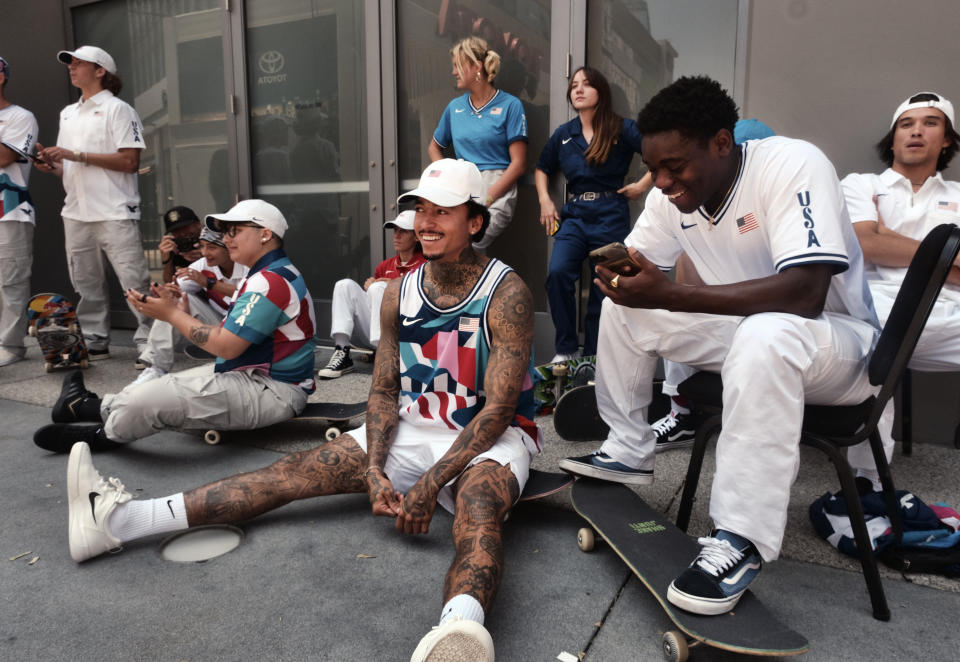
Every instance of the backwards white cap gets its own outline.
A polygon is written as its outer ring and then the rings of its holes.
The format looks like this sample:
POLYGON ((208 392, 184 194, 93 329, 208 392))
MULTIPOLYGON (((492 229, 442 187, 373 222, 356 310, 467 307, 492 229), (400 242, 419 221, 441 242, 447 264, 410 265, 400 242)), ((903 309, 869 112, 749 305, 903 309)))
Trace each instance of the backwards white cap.
POLYGON ((941 111, 950 121, 951 125, 955 126, 954 111, 952 103, 947 99, 941 95, 931 92, 918 92, 907 99, 896 109, 891 122, 891 128, 893 128, 900 116, 909 110, 920 108, 935 108, 941 111), (928 100, 912 102, 909 100, 921 95, 929 95, 937 98, 935 100, 928 100))

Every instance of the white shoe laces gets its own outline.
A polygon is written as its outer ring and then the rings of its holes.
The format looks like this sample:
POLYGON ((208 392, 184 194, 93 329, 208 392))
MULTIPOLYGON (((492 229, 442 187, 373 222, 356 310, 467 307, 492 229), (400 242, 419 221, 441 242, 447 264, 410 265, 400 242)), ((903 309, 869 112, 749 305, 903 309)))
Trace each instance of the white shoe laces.
POLYGON ((737 563, 743 558, 744 554, 732 546, 729 541, 710 537, 700 537, 697 542, 703 547, 694 562, 701 568, 712 575, 717 576, 737 563))
POLYGON ((334 369, 339 368, 341 364, 344 360, 346 356, 346 351, 342 349, 335 349, 333 354, 326 367, 329 369, 334 369))
POLYGON ((673 430, 678 424, 678 422, 673 412, 654 423, 652 427, 653 431, 659 436, 660 436, 673 430))
POLYGON ((126 491, 123 483, 117 477, 109 477, 106 481, 100 476, 100 485, 96 486, 103 492, 108 493, 115 490, 117 494, 116 499, 118 503, 124 503, 132 498, 132 494, 126 491))

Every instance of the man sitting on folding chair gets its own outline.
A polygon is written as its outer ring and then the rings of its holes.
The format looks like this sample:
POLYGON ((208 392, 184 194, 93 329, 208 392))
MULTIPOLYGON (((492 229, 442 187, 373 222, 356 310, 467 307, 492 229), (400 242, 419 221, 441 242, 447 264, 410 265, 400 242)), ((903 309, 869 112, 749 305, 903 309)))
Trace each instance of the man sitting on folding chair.
MULTIPOLYGON (((659 92, 640 112, 637 123, 643 135, 643 156, 656 185, 627 241, 635 266, 618 274, 598 265, 596 281, 606 296, 601 315, 596 381, 599 410, 611 432, 595 454, 562 460, 561 468, 580 475, 630 484, 652 483, 657 434, 645 420, 658 356, 722 374, 724 410, 709 511, 716 530, 700 540, 702 552, 668 589, 668 600, 681 608, 704 615, 729 612, 759 572, 763 562, 778 557, 785 528, 791 485, 797 473, 804 404, 858 404, 877 390, 868 382, 867 361, 880 330, 863 274, 862 256, 850 223, 835 170, 823 152, 807 142, 779 137, 739 146, 732 135, 738 114, 733 100, 713 79, 686 76, 659 92), (706 285, 678 286, 664 274, 684 250, 706 285)), ((851 448, 850 463, 877 479, 870 449, 866 444, 851 448)))

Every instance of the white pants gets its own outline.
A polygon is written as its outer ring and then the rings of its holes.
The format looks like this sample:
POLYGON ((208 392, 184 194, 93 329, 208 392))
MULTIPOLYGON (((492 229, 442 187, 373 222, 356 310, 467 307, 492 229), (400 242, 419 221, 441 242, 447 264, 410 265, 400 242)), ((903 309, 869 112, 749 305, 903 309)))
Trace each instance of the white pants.
MULTIPOLYGON (((396 433, 384 465, 384 472, 390 480, 396 492, 406 494, 426 472, 430 470, 452 446, 460 431, 436 427, 418 426, 399 418, 396 429, 396 433)), ((509 426, 491 448, 471 459, 466 468, 488 460, 496 461, 502 466, 509 466, 518 482, 521 494, 528 478, 530 465, 537 443, 515 426, 509 426)), ((453 488, 459 475, 443 486, 436 501, 451 514, 455 512, 455 499, 453 488)), ((365 425, 347 433, 366 454, 367 448, 365 425)))
MULTIPOLYGON (((131 287, 147 293, 149 286, 149 275, 137 220, 114 220, 83 222, 63 217, 67 262, 71 283, 80 296, 77 306, 77 315, 89 348, 99 350, 108 348, 110 335, 109 314, 109 296, 104 259, 105 254, 125 291, 131 287)), ((151 320, 129 306, 139 323, 133 339, 141 348, 147 341, 151 320)))
MULTIPOLYGON (((717 446, 716 468, 709 512, 716 526, 752 540, 767 561, 778 557, 786 522, 790 490, 798 469, 800 432, 805 404, 856 405, 878 390, 867 381, 867 361, 878 332, 871 325, 844 315, 826 313, 813 320, 778 312, 741 317, 626 308, 606 299, 603 304, 598 345, 597 396, 600 413, 611 430, 601 450, 620 462, 636 468, 654 469, 655 434, 645 419, 658 355, 697 368, 721 373, 724 385, 722 429, 717 446)), ((850 449, 848 456, 854 467, 875 468, 868 445, 864 443, 850 449)), ((889 459, 893 444, 886 448, 889 459)))
POLYGON ((358 347, 376 349, 380 338, 380 311, 383 295, 388 283, 384 281, 373 283, 366 292, 362 286, 350 279, 343 279, 336 282, 333 293, 331 305, 331 337, 341 334, 349 337, 352 344, 358 347))
POLYGON ((307 395, 299 386, 274 380, 262 372, 252 370, 215 373, 213 364, 206 364, 188 370, 169 374, 140 384, 130 384, 119 393, 105 395, 101 404, 101 415, 105 423, 104 431, 108 439, 119 442, 133 441, 166 429, 194 430, 213 429, 219 430, 256 429, 287 420, 299 414, 306 404, 307 395))
MULTIPOLYGON (((155 320, 150 329, 147 341, 139 356, 141 360, 165 372, 169 372, 173 366, 175 358, 175 352, 180 351, 186 346, 187 342, 183 335, 168 322, 155 320)), ((219 325, 223 318, 222 314, 197 293, 185 293, 188 299, 190 315, 202 323, 219 325)))
POLYGON ((696 368, 666 359, 664 361, 664 380, 662 386, 662 394, 672 397, 679 395, 677 386, 698 371, 696 368))
MULTIPOLYGON (((960 292, 951 288, 944 287, 936 301, 909 363, 909 367, 920 371, 939 372, 950 372, 960 370, 960 292)), ((882 325, 886 323, 901 283, 890 281, 868 281, 878 317, 882 325)))
POLYGON ((25 352, 24 338, 27 324, 26 307, 30 297, 30 283, 32 263, 34 224, 17 221, 1 221, 0 226, 0 306, 0 348, 22 356, 25 352))
MULTIPOLYGON (((496 200, 492 202, 488 209, 490 213, 490 221, 484 237, 481 241, 473 243, 473 247, 478 250, 484 250, 491 245, 494 239, 502 233, 511 222, 517 202, 517 188, 515 183, 514 186, 496 200)), ((486 170, 481 172, 483 186, 482 203, 486 198, 487 190, 496 182, 505 171, 501 170, 486 170)))

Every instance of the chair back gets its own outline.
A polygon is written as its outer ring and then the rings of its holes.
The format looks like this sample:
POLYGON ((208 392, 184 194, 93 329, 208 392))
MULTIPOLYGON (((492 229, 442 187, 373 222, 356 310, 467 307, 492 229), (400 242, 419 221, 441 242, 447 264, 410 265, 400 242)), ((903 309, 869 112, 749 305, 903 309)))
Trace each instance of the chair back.
POLYGON ((869 363, 869 379, 872 385, 880 385, 881 389, 877 396, 879 410, 883 407, 892 395, 904 372, 939 294, 960 249, 960 228, 951 224, 942 224, 931 230, 921 243, 912 259, 887 321, 882 331, 869 363))

